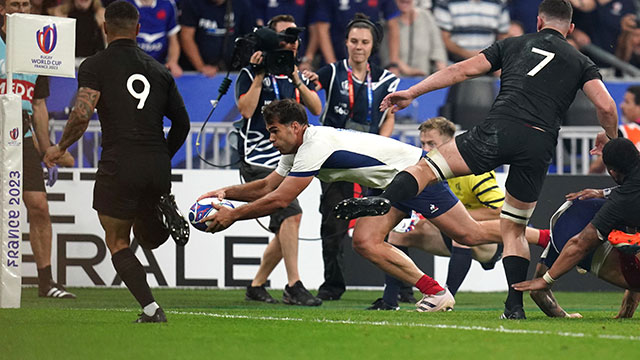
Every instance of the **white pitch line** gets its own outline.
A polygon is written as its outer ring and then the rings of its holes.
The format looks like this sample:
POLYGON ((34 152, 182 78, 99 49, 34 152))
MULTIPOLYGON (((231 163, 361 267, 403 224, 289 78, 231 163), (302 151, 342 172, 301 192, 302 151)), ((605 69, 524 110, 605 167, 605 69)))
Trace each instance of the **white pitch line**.
POLYGON ((593 338, 615 340, 625 340, 640 341, 640 336, 612 335, 603 334, 599 335, 595 335, 582 333, 560 332, 538 330, 516 329, 511 329, 501 326, 494 328, 479 326, 472 326, 441 324, 404 323, 381 321, 364 321, 342 320, 318 319, 308 319, 284 317, 258 316, 223 314, 200 312, 191 312, 167 311, 167 313, 178 315, 201 316, 228 319, 241 319, 254 320, 275 321, 308 322, 334 324, 382 326, 447 329, 471 331, 492 332, 498 333, 517 334, 552 335, 565 337, 584 338, 593 338))

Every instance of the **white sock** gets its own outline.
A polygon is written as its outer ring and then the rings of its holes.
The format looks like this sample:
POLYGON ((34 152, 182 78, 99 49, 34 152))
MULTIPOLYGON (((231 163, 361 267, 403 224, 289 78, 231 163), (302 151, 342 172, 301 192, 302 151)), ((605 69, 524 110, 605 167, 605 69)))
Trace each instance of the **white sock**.
POLYGON ((146 315, 151 316, 153 316, 158 308, 159 308, 159 306, 156 302, 152 302, 144 307, 143 311, 146 315))

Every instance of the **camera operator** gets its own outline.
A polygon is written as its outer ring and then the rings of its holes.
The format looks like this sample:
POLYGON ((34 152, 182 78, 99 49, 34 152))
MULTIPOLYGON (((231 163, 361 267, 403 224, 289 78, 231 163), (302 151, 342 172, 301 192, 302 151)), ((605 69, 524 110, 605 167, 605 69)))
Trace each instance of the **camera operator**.
MULTIPOLYGON (((267 177, 277 165, 281 154, 269 141, 269 135, 262 114, 262 108, 273 101, 290 98, 304 105, 313 115, 319 115, 323 107, 313 84, 299 72, 297 66, 293 66, 293 72, 289 74, 269 73, 268 59, 271 49, 266 52, 257 51, 251 56, 250 65, 241 70, 236 83, 236 96, 237 106, 243 118, 243 123, 240 131, 239 150, 241 159, 240 172, 246 182, 267 177)), ((246 299, 272 303, 276 302, 263 287, 269 275, 283 257, 288 278, 283 295, 283 303, 308 306, 318 306, 323 302, 309 293, 300 281, 297 262, 298 250, 298 233, 302 210, 297 199, 287 207, 271 215, 269 229, 274 232, 275 236, 266 249, 258 271, 250 286, 247 287, 246 299)), ((286 28, 296 28, 295 19, 289 15, 278 15, 269 20, 268 27, 277 33, 281 40, 288 39, 279 43, 280 50, 292 50, 294 59, 299 45, 297 35, 291 38, 291 32, 285 32, 286 28)))

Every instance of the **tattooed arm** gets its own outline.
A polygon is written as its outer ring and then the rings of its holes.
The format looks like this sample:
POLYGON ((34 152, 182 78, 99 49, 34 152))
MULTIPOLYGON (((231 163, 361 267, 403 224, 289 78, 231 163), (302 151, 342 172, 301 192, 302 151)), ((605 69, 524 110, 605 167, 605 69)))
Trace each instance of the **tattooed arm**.
POLYGON ((49 147, 46 151, 44 158, 44 162, 49 166, 53 166, 54 162, 60 158, 65 153, 66 149, 74 143, 83 135, 86 130, 97 103, 100 96, 100 92, 87 87, 81 87, 78 92, 74 107, 69 117, 59 144, 49 147))
MULTIPOLYGON (((530 296, 538 306, 547 316, 552 317, 582 318, 582 315, 578 313, 567 313, 558 303, 551 289, 548 288, 543 290, 535 290, 530 292, 530 296)), ((542 277, 543 275, 548 269, 546 265, 539 263, 536 268, 534 278, 542 277)))

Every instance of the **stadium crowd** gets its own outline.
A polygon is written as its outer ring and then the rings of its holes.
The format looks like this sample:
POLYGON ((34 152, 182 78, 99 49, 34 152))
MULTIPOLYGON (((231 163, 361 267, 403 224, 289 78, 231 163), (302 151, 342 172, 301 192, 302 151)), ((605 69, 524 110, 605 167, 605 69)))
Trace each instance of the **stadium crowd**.
MULTIPOLYGON (((536 32, 535 20, 540 0, 389 0, 369 1, 335 0, 128 0, 139 9, 141 28, 136 41, 143 50, 168 67, 175 78, 185 71, 196 71, 210 77, 230 68, 232 50, 236 39, 252 31, 254 27, 266 25, 272 17, 283 14, 292 15, 296 21, 297 26, 304 27, 298 56, 301 70, 316 70, 345 57, 344 36, 347 23, 359 12, 384 25, 384 40, 379 53, 372 60, 399 76, 423 76, 442 68, 449 62, 468 58, 497 40, 508 36, 536 32)), ((592 44, 623 61, 636 66, 640 66, 640 33, 636 21, 636 6, 634 0, 572 0, 576 29, 568 38, 577 49, 592 44)), ((31 13, 77 18, 77 56, 82 59, 105 48, 104 7, 114 0, 32 0, 31 13)), ((601 69, 612 69, 605 74, 622 74, 615 71, 607 60, 598 58, 594 60, 601 69)))
MULTIPOLYGON (((371 1, 333 0, 129 0, 139 13, 138 47, 165 67, 174 78, 189 70, 210 78, 221 72, 240 70, 232 57, 238 39, 252 32, 256 26, 265 26, 285 35, 287 28, 301 28, 294 39, 279 48, 293 51, 297 58, 292 74, 267 74, 261 66, 264 53, 256 51, 239 75, 236 86, 236 102, 243 119, 242 175, 248 187, 229 187, 209 192, 201 197, 230 197, 259 204, 219 212, 209 230, 219 231, 237 220, 272 214, 271 229, 277 234, 264 255, 261 269, 247 289, 246 299, 276 303, 264 287, 268 274, 284 258, 289 278, 282 300, 288 304, 318 306, 325 300, 339 300, 346 287, 342 271, 342 250, 331 237, 338 234, 338 243, 346 234, 347 222, 330 214, 337 202, 363 191, 354 181, 382 190, 397 180, 388 174, 376 183, 377 174, 352 176, 347 171, 356 172, 353 165, 335 178, 324 176, 318 164, 293 160, 303 141, 312 142, 303 134, 326 130, 307 130, 306 117, 299 114, 299 103, 316 115, 322 113, 321 125, 390 137, 395 119, 387 96, 395 92, 401 76, 427 76, 458 62, 465 65, 453 69, 481 69, 499 76, 508 69, 501 67, 501 40, 541 30, 540 19, 534 24, 541 0, 378 0, 371 1), (293 201, 315 174, 323 181, 323 252, 325 280, 317 297, 306 291, 297 272, 297 233, 301 215, 293 201), (272 205, 260 201, 277 189, 286 194, 272 205), (267 158, 262 153, 252 161, 251 152, 268 145, 275 151, 267 158), (290 111, 300 115, 300 121, 286 122, 277 111, 290 111), (316 90, 324 89, 327 102, 323 110, 316 90), (261 109, 274 107, 265 127, 261 109), (487 64, 472 66, 480 53, 487 64), (226 212, 241 214, 221 221, 226 212), (329 202, 329 193, 339 197, 329 202)), ((579 64, 590 71, 577 81, 574 93, 589 81, 601 81, 596 64, 605 75, 623 76, 612 58, 637 67, 640 63, 640 33, 637 27, 635 2, 631 0, 571 0, 575 29, 557 34, 578 50, 597 47, 611 56, 598 56, 579 64)), ((361 225, 354 235, 354 249, 395 278, 389 281, 404 281, 416 286, 425 296, 417 303, 419 312, 453 309, 453 295, 464 277, 464 273, 454 289, 444 288, 414 265, 403 252, 382 239, 413 207, 393 210, 383 223, 373 219, 370 226, 361 225)), ((119 40, 105 33, 105 9, 112 1, 86 0, 40 1, 31 2, 31 13, 77 18, 77 65, 119 40)), ((539 186, 530 193, 520 189, 532 206, 518 208, 523 202, 507 194, 507 220, 513 222, 505 239, 507 280, 511 287, 504 318, 523 319, 522 296, 517 283, 525 281, 529 254, 515 247, 536 203, 539 186)), ((145 282, 139 279, 139 267, 132 252, 122 259, 128 240, 114 236, 110 244, 115 267, 146 313, 138 321, 148 322, 167 321, 145 282), (136 270, 123 265, 135 262, 136 270)), ((450 252, 453 263, 464 263, 467 270, 473 255, 464 245, 481 245, 480 236, 489 234, 470 216, 466 227, 453 230, 453 223, 437 220, 433 223, 448 234, 456 234, 450 252)), ((124 226, 117 219, 119 211, 97 207, 104 230, 128 234, 138 214, 133 210, 124 226)), ((467 212, 452 194, 453 200, 442 199, 442 211, 467 212)), ((423 172, 448 167, 436 150, 430 152, 438 163, 423 172)), ((530 289, 543 290, 554 281, 547 271, 537 286, 530 289)), ((77 139, 67 134, 63 146, 57 145, 58 157, 77 139)), ((501 247, 494 246, 486 262, 493 263, 501 256, 501 247)), ((415 190, 410 196, 389 195, 390 202, 417 199, 415 190)), ((88 112, 74 117, 88 121, 94 107, 100 108, 95 97, 88 112)), ((395 309, 395 292, 384 306, 373 309, 395 309)), ((588 90, 584 90, 601 113, 609 105, 594 101, 588 90)), ((401 163, 392 170, 396 175, 411 164, 401 163)), ((485 204, 497 218, 499 205, 485 204)), ((43 281, 55 287, 49 269, 43 281)), ((56 156, 46 158, 48 167, 53 168, 56 156)), ((419 159, 420 149, 405 150, 419 159)), ((612 124, 603 124, 611 140, 612 124)), ((99 88, 98 82, 86 81, 87 87, 99 88)), ((357 151, 366 155, 370 150, 363 145, 357 151)), ((420 194, 426 183, 415 174, 420 183, 420 194)), ((466 169, 445 177, 470 173, 466 169)), ((327 142, 337 136, 326 132, 327 142)), ((566 110, 571 102, 559 104, 566 110)), ((541 244, 538 235, 531 242, 541 244)), ((617 118, 609 112, 605 118, 617 118)), ((541 186, 543 175, 535 183, 541 186)), ((493 168, 482 169, 489 174, 493 168)))

